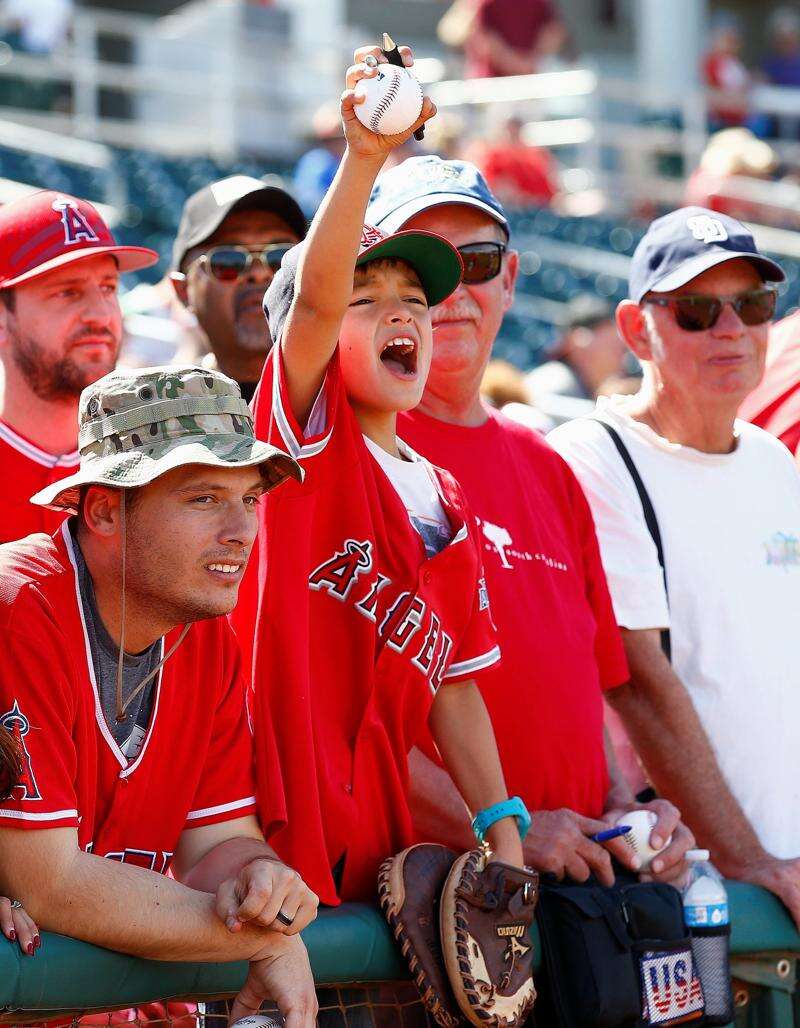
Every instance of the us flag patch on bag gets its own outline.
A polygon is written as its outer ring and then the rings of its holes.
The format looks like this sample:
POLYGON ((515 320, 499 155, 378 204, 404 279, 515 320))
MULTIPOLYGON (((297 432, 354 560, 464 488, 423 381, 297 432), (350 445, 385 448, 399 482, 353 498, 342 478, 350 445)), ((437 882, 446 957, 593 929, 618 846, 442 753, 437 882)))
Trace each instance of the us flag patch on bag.
POLYGON ((687 947, 681 950, 661 951, 644 951, 639 957, 642 988, 643 1010, 643 1020, 650 1025, 668 1026, 700 1018, 704 1011, 704 999, 700 982, 694 970, 691 948, 687 947))

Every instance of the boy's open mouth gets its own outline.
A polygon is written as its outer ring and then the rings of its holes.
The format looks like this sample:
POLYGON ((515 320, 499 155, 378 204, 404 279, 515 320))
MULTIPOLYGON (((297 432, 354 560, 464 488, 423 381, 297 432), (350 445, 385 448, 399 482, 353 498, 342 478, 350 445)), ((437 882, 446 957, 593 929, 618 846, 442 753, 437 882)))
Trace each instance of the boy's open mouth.
POLYGON ((417 367, 417 342, 408 336, 393 338, 386 343, 380 355, 380 359, 387 369, 396 375, 407 378, 416 376, 417 367))

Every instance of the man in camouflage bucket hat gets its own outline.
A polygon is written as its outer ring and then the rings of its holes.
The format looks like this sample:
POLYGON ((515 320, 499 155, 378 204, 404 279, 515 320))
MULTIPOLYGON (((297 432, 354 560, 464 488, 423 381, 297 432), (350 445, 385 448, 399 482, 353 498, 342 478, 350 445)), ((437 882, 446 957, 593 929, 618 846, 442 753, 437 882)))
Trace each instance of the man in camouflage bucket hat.
POLYGON ((218 372, 191 366, 183 367, 168 366, 132 371, 124 368, 109 374, 82 392, 79 408, 79 449, 81 460, 79 472, 38 492, 31 502, 77 514, 82 486, 92 483, 125 488, 144 486, 172 469, 190 464, 239 467, 261 466, 267 489, 276 486, 288 475, 300 479, 303 474, 294 460, 278 449, 254 438, 251 412, 235 382, 218 372))
MULTIPOLYGON (((36 535, 0 547, 0 725, 15 734, 23 760, 20 783, 0 806, 0 891, 21 899, 41 928, 151 959, 217 961, 249 959, 251 969, 232 1010, 237 1018, 255 1011, 266 996, 276 1000, 290 1028, 312 1028, 316 1006, 312 976, 299 932, 316 915, 317 897, 270 850, 256 820, 248 704, 235 640, 224 616, 232 609, 256 532, 256 504, 261 494, 301 472, 290 456, 254 438, 252 419, 235 383, 218 372, 182 367, 113 372, 84 390, 80 403, 80 470, 34 496, 34 502, 75 514, 51 537, 36 535)), ((268 836, 282 823, 284 806, 276 760, 263 831, 268 836)))

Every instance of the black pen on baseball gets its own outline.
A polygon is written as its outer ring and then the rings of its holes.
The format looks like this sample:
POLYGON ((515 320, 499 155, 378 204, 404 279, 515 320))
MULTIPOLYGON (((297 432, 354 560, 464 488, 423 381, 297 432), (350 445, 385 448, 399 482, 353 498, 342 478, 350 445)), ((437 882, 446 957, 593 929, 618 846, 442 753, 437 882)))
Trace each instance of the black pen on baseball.
MULTIPOLYGON (((405 67, 402 57, 397 46, 388 33, 384 32, 383 39, 382 52, 386 58, 388 63, 403 68, 405 67)), ((414 137, 418 142, 424 138, 424 126, 422 126, 414 132, 414 137)))

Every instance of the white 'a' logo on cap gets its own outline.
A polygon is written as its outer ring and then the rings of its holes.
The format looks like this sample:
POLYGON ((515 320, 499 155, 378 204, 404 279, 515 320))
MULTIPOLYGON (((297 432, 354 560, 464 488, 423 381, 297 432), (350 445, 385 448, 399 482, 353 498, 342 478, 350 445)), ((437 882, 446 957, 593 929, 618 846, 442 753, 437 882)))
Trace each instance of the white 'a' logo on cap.
POLYGON ((729 237, 726 229, 720 220, 706 215, 693 216, 687 220, 687 226, 690 230, 694 238, 707 244, 726 241, 729 237))
POLYGON ((52 205, 52 209, 60 214, 64 233, 64 245, 73 245, 83 240, 89 242, 99 241, 98 237, 84 215, 79 209, 75 201, 68 197, 58 196, 52 205))

